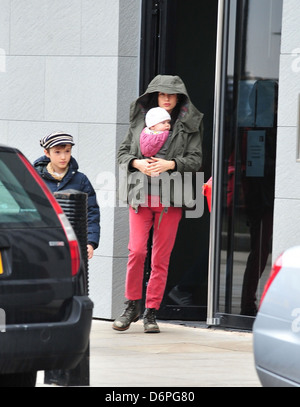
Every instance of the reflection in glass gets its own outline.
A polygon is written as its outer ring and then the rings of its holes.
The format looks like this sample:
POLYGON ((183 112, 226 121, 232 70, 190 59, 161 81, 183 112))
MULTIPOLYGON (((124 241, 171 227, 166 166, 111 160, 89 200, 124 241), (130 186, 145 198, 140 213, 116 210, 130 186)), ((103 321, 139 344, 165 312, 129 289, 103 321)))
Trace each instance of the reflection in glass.
POLYGON ((219 285, 219 313, 255 316, 260 295, 263 289, 266 276, 262 273, 271 266, 271 247, 273 220, 276 149, 278 82, 279 72, 280 38, 282 11, 282 0, 270 1, 253 0, 245 1, 230 1, 229 37, 225 110, 224 147, 222 194, 222 225, 219 285))
POLYGON ((241 302, 241 314, 255 316, 257 312, 256 295, 259 280, 263 273, 270 253, 273 223, 276 147, 277 121, 277 104, 278 84, 274 81, 258 81, 254 84, 253 91, 250 96, 252 108, 254 111, 255 124, 254 129, 248 129, 240 126, 239 131, 242 144, 242 153, 246 148, 246 153, 244 157, 242 156, 241 176, 244 199, 246 217, 249 228, 250 236, 250 251, 247 261, 244 275, 241 302), (251 95, 255 92, 255 98, 251 95))

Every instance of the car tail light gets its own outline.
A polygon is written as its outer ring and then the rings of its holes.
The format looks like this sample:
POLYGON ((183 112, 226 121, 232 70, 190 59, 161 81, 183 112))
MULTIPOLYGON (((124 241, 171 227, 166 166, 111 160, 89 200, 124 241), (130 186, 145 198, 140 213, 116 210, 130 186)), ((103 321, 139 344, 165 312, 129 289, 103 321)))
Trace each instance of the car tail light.
POLYGON ((81 258, 79 245, 74 231, 68 219, 57 201, 42 179, 27 159, 21 153, 17 153, 19 157, 33 177, 41 188, 49 200, 55 211, 60 221, 63 228, 69 244, 71 259, 71 268, 72 276, 75 276, 79 272, 81 258))
POLYGON ((271 285, 278 274, 282 267, 282 255, 283 257, 282 253, 277 259, 273 265, 269 278, 266 284, 261 298, 259 307, 261 307, 261 306, 266 295, 271 285))
POLYGON ((80 266, 80 252, 78 242, 74 231, 69 221, 64 213, 59 213, 58 215, 68 240, 70 249, 71 258, 72 276, 76 275, 79 270, 80 266))

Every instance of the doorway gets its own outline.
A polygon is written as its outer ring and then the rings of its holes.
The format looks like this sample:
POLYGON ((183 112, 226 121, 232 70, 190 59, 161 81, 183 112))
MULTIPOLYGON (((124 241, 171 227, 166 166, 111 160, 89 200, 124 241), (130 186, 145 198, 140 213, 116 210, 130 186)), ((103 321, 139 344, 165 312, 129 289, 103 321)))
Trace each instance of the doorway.
MULTIPOLYGON (((204 114, 203 170, 205 182, 211 175, 212 144, 214 99, 216 43, 218 0, 162 0, 158 1, 144 0, 142 8, 141 64, 140 83, 140 95, 144 92, 149 82, 158 74, 179 75, 184 82, 193 104, 204 114)), ((158 314, 159 319, 205 321, 207 314, 207 294, 210 214, 205 201, 204 215, 198 219, 187 219, 183 217, 179 226, 177 237, 170 261, 168 280, 164 298, 158 314)), ((151 271, 150 264, 146 262, 145 281, 151 271)))
MULTIPOLYGON (((205 182, 213 175, 212 213, 205 207, 204 215, 199 219, 182 219, 170 263, 168 280, 165 295, 158 317, 164 319, 206 321, 208 325, 220 325, 229 327, 251 329, 271 262, 277 126, 277 108, 282 11, 283 0, 181 0, 144 0, 142 10, 141 72, 140 77, 140 94, 156 74, 179 75, 185 83, 191 99, 197 108, 205 114, 204 157, 203 168, 205 182), (173 289, 183 296, 171 295, 173 289)), ((150 271, 146 264, 145 279, 150 271)))

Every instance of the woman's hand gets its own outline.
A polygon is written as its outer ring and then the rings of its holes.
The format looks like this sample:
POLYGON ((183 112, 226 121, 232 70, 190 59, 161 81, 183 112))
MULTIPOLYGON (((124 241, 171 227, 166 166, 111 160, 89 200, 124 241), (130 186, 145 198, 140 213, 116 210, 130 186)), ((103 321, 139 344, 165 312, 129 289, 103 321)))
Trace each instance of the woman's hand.
POLYGON ((175 161, 171 160, 171 161, 159 158, 153 157, 145 159, 136 159, 132 161, 132 167, 138 170, 148 176, 160 176, 158 175, 169 170, 174 170, 175 168, 175 161))
POLYGON ((131 164, 131 166, 144 174, 149 175, 150 175, 149 170, 149 166, 153 161, 153 160, 149 158, 146 159, 134 159, 131 164))
POLYGON ((157 176, 162 173, 170 170, 174 170, 175 168, 175 161, 171 160, 171 161, 159 158, 153 157, 151 157, 152 162, 148 164, 148 171, 150 174, 150 176, 157 176))

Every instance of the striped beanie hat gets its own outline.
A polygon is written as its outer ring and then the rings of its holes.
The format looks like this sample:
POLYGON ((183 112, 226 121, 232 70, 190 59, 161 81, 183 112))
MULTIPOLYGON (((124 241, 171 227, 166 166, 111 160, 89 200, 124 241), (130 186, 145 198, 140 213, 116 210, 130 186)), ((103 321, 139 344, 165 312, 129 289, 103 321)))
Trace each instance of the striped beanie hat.
POLYGON ((43 148, 47 149, 60 145, 67 145, 65 144, 76 145, 73 141, 73 137, 70 135, 63 132, 54 132, 49 135, 44 137, 40 140, 40 144, 43 148))

